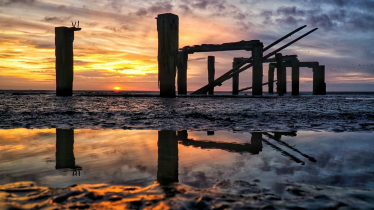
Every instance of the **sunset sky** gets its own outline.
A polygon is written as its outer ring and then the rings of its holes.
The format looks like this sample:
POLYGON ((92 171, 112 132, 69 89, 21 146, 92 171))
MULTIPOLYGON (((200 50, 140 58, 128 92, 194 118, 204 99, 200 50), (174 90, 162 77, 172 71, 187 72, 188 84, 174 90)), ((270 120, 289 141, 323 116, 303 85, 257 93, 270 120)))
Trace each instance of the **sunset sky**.
MULTIPOLYGON (((71 21, 79 21, 83 31, 75 32, 74 49, 74 90, 113 90, 114 86, 126 90, 158 90, 157 73, 157 46, 156 15, 163 13, 173 13, 179 15, 179 47, 201 44, 216 44, 246 40, 261 40, 265 46, 298 27, 304 25, 308 27, 285 41, 289 41, 315 27, 320 29, 283 51, 283 55, 298 54, 300 61, 317 61, 326 66, 326 75, 327 91, 374 91, 374 0, 286 0, 282 1, 258 0, 165 0, 143 1, 117 0, 0 0, 0 90, 15 89, 55 90, 54 26, 71 26, 71 21)), ((188 90, 193 91, 207 83, 207 55, 216 55, 216 78, 231 69, 233 57, 248 57, 251 53, 243 51, 196 53, 189 56, 188 71, 188 90)), ((312 91, 312 69, 301 68, 301 91, 312 91)), ((251 86, 251 68, 240 75, 240 88, 251 86)), ((231 90, 231 80, 229 80, 215 90, 231 90)), ((264 64, 264 82, 266 82, 268 65, 264 64)), ((290 91, 291 71, 287 71, 289 89, 290 91)), ((278 47, 286 43, 282 42, 278 47)))

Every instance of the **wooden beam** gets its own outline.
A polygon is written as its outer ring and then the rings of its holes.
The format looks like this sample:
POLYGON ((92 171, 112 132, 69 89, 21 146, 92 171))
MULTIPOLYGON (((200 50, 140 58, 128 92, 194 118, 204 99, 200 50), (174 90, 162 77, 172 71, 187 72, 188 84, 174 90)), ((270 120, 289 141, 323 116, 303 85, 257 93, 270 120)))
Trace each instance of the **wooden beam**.
POLYGON ((206 44, 190 46, 186 46, 180 49, 179 50, 189 54, 192 54, 196 52, 204 52, 223 51, 241 50, 245 50, 248 51, 252 50, 254 46, 258 45, 261 42, 258 40, 253 40, 249 41, 244 41, 228 43, 218 44, 206 44))
MULTIPOLYGON (((243 88, 238 91, 239 92, 240 92, 254 88, 252 87, 245 87, 247 88, 243 88)), ((262 84, 263 86, 266 85, 267 85, 271 82, 267 82, 262 84)), ((277 82, 277 80, 275 80, 271 83, 277 82)))
POLYGON ((158 75, 160 91, 160 97, 176 97, 175 84, 176 68, 177 64, 179 32, 179 21, 178 16, 170 13, 162 14, 157 16, 158 45, 158 75))

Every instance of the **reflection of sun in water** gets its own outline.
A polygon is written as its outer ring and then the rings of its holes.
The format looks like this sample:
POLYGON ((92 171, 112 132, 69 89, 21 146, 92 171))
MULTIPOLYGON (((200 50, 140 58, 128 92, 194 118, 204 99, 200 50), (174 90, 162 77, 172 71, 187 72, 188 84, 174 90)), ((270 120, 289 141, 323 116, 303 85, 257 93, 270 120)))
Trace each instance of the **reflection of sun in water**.
POLYGON ((120 89, 122 88, 117 86, 112 89, 119 91, 117 90, 122 90, 120 89))

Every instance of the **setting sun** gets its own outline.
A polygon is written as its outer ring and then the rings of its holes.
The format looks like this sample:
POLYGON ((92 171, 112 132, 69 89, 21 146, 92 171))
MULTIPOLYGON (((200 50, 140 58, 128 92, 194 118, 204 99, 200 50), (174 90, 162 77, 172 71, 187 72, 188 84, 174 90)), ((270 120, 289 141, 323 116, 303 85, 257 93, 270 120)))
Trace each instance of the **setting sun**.
POLYGON ((117 87, 117 86, 112 89, 116 90, 121 90, 121 87, 117 87))

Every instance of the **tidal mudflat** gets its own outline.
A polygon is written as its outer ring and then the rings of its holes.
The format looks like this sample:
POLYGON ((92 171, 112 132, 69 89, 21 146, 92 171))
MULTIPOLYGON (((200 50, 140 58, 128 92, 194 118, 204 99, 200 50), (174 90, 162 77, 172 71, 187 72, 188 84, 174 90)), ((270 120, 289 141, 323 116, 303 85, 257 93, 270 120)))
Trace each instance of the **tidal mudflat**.
POLYGON ((294 209, 298 207, 306 209, 373 209, 374 191, 374 168, 372 162, 374 158, 373 109, 373 94, 341 94, 322 96, 303 95, 298 97, 238 98, 213 97, 162 99, 151 96, 110 96, 105 93, 94 93, 82 92, 76 96, 59 98, 47 92, 29 94, 23 93, 6 92, 1 94, 0 151, 0 209, 58 209, 62 208, 97 209, 153 209, 238 209, 243 208, 266 209, 294 209))

